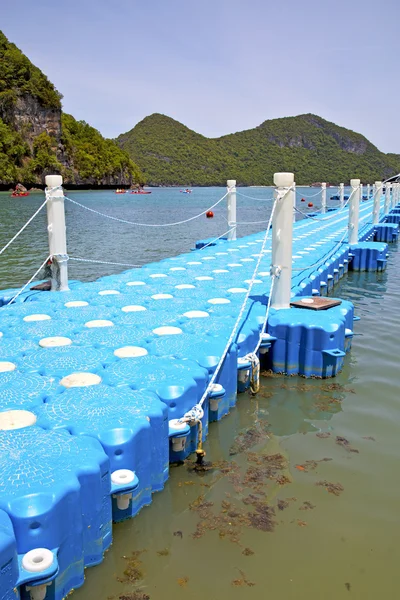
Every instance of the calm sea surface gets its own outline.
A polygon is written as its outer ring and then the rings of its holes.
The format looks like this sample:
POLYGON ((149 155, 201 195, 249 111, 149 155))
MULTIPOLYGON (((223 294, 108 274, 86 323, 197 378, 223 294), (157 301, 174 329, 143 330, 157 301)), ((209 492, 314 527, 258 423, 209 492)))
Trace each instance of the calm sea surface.
MULTIPOLYGON (((76 600, 171 600, 187 598, 194 600, 270 600, 396 600, 400 584, 399 510, 400 480, 398 469, 400 454, 399 342, 400 334, 400 256, 393 244, 386 273, 348 274, 335 289, 335 296, 352 300, 361 319, 355 326, 353 348, 339 377, 328 380, 311 380, 294 377, 263 377, 261 391, 255 399, 243 394, 229 416, 211 425, 206 447, 209 469, 196 473, 191 462, 172 469, 164 491, 153 496, 153 503, 132 520, 114 526, 114 542, 101 565, 86 571, 86 584, 71 596, 76 600)), ((214 208, 214 220, 199 219, 180 227, 148 231, 107 221, 67 204, 69 254, 73 256, 141 264, 188 250, 196 239, 219 235, 226 230, 225 204, 214 208)), ((71 197, 97 209, 129 220, 159 223, 187 218, 207 208, 223 194, 222 189, 196 189, 190 197, 170 189, 155 190, 145 198, 117 196, 111 192, 73 192, 71 197)), ((45 221, 43 217, 22 236, 22 241, 0 258, 1 288, 24 283, 47 255, 45 221)), ((1 247, 43 200, 41 195, 32 195, 26 200, 13 200, 1 194, 1 247)), ((271 189, 244 189, 240 191, 261 201, 238 197, 238 221, 260 221, 268 216, 271 204, 260 199, 271 197, 271 189)), ((122 269, 105 266, 71 263, 72 278, 90 279, 122 269)), ((262 225, 240 226, 240 236, 261 229, 262 225)), ((316 193, 308 187, 303 195, 316 193)))

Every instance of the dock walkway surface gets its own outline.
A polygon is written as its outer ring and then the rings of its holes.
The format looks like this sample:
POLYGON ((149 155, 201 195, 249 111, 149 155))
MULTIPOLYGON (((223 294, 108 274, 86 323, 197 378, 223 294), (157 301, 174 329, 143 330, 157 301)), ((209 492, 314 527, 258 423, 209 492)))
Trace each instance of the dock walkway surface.
MULTIPOLYGON (((252 288, 234 342, 230 345, 218 377, 214 403, 204 403, 203 440, 210 422, 225 416, 236 403, 238 360, 255 350, 264 321, 270 288, 271 242, 262 232, 229 242, 221 240, 207 247, 90 283, 76 283, 69 292, 39 293, 28 300, 0 308, 0 407, 10 428, 0 432, 0 598, 48 598, 59 600, 84 582, 84 568, 99 563, 112 540, 112 523, 134 516, 145 505, 150 504, 153 492, 162 490, 168 476, 171 451, 183 457, 196 448, 197 428, 183 424, 180 436, 170 437, 169 421, 180 418, 200 401, 227 345, 250 284, 252 288)), ((292 295, 313 295, 331 287, 347 269, 350 251, 347 241, 348 207, 294 223, 292 295)), ((359 241, 372 238, 372 200, 360 204, 359 241)))

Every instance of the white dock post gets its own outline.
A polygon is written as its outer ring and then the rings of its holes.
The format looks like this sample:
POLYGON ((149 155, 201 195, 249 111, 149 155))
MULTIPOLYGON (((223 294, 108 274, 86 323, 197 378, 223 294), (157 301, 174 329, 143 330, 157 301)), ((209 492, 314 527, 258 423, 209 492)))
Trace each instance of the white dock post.
POLYGON ((400 184, 396 182, 394 185, 394 193, 392 196, 392 208, 395 208, 399 202, 399 196, 400 184))
POLYGON ((296 221, 296 184, 294 181, 293 186, 293 223, 297 222, 296 221))
POLYGON ((367 200, 371 199, 370 198, 370 184, 367 184, 367 200))
POLYGON ((227 214, 228 226, 231 230, 227 237, 228 241, 232 241, 236 240, 236 180, 227 180, 228 193, 227 200, 227 214))
POLYGON ((321 186, 321 212, 322 214, 326 213, 326 183, 322 183, 321 186))
POLYGON ((391 207, 391 185, 388 181, 385 185, 385 198, 384 209, 384 213, 386 216, 389 212, 391 207))
POLYGON ((373 224, 379 224, 380 202, 382 186, 382 182, 380 181, 376 181, 374 185, 375 190, 374 193, 373 212, 372 216, 373 218, 372 220, 373 224))
POLYGON ((340 183, 340 187, 339 185, 340 191, 340 207, 343 207, 344 205, 344 183, 340 183))
POLYGON ((45 179, 48 193, 47 212, 49 248, 49 252, 52 257, 52 272, 51 291, 68 291, 68 260, 66 240, 65 210, 64 203, 64 194, 62 188, 62 177, 59 175, 47 175, 45 179))
POLYGON ((293 190, 288 191, 294 184, 294 173, 274 173, 274 180, 275 188, 274 195, 276 203, 272 224, 272 238, 271 273, 276 275, 271 301, 271 307, 277 309, 286 308, 290 308, 291 292, 292 264, 292 247, 293 225, 292 217, 293 207, 293 190), (280 196, 285 193, 283 197, 280 196))
POLYGON ((352 188, 352 196, 350 201, 348 230, 349 232, 348 237, 350 246, 358 243, 359 214, 360 194, 360 179, 353 179, 349 182, 352 188))
POLYGON ((360 202, 362 202, 363 198, 363 185, 364 184, 360 183, 360 202))

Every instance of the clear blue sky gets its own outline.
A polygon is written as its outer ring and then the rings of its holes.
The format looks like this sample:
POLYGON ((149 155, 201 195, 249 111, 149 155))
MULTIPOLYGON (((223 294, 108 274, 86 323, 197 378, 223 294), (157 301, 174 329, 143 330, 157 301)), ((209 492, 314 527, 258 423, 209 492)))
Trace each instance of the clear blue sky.
POLYGON ((400 42, 399 28, 400 0, 278 0, 116 0, 2 0, 0 27, 8 38, 24 51, 32 61, 43 70, 63 95, 64 110, 96 127, 106 136, 113 137, 132 128, 141 119, 156 111, 175 118, 200 133, 212 137, 253 127, 267 119, 311 112, 364 134, 384 152, 400 152, 400 81, 398 77, 400 42))

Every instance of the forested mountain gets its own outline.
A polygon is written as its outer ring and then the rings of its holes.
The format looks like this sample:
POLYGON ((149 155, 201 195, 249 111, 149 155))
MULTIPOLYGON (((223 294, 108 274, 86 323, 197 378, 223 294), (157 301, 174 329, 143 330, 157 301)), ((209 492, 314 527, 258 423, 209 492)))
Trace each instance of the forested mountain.
POLYGON ((400 171, 400 156, 395 154, 383 154, 362 135, 338 126, 312 114, 308 114, 266 121, 256 128, 213 139, 208 138, 196 133, 175 120, 160 114, 154 114, 140 121, 133 129, 117 138, 118 143, 140 167, 148 183, 156 185, 223 185, 228 178, 236 179, 241 185, 270 185, 275 171, 294 171, 298 185, 319 181, 325 181, 334 183, 347 182, 354 177, 360 177, 364 182, 384 179, 400 171))
POLYGON ((61 106, 62 97, 43 73, 13 44, 8 41, 4 34, 0 30, 0 185, 9 186, 19 182, 29 185, 43 183, 45 175, 51 173, 61 173, 66 183, 78 185, 129 185, 142 180, 142 176, 138 167, 130 158, 114 141, 103 138, 99 132, 82 121, 76 121, 72 116, 62 113, 61 106))

